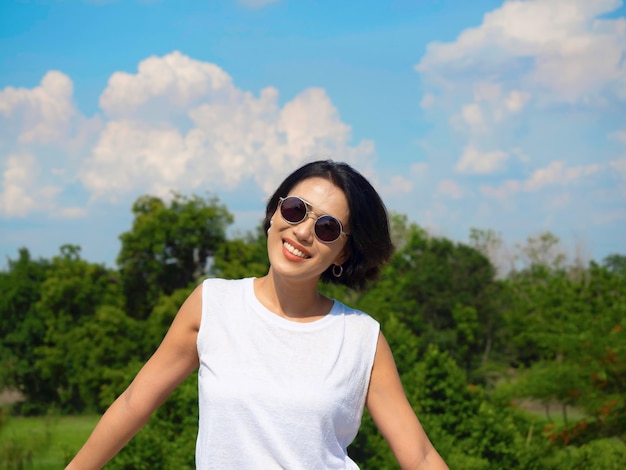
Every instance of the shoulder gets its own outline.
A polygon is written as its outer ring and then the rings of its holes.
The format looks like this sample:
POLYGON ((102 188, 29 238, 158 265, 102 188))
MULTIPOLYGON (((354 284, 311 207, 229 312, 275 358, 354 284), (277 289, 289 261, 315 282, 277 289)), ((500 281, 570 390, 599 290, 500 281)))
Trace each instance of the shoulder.
POLYGON ((208 278, 202 282, 201 287, 202 295, 210 297, 213 296, 222 296, 230 294, 240 294, 250 287, 253 281, 253 278, 234 279, 208 278))
POLYGON ((253 278, 235 279, 210 278, 204 280, 199 287, 199 296, 201 317, 206 319, 211 318, 213 319, 224 316, 229 317, 233 312, 241 309, 245 303, 249 302, 253 288, 253 278))
POLYGON ((380 323, 368 314, 360 310, 349 307, 340 302, 335 301, 334 311, 343 317, 343 322, 345 326, 345 331, 346 339, 350 339, 356 343, 360 351, 363 356, 373 360, 377 347, 380 330, 380 323))
POLYGON ((357 309, 348 306, 337 300, 336 299, 334 309, 345 318, 346 322, 362 325, 365 327, 375 329, 377 333, 380 328, 379 322, 367 313, 357 309))
POLYGON ((216 278, 207 278, 202 281, 202 285, 217 288, 223 288, 239 286, 252 282, 253 278, 232 279, 216 278))
POLYGON ((254 278, 227 279, 221 278, 207 278, 202 281, 202 285, 206 285, 220 287, 229 287, 227 286, 233 287, 247 285, 253 282, 254 278))

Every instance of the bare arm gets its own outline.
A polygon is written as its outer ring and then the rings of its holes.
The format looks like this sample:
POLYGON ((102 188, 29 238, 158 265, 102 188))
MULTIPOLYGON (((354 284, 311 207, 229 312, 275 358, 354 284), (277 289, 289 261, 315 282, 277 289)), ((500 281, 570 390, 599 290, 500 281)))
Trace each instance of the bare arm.
POLYGON ((104 414, 85 444, 66 468, 66 470, 100 469, 135 435, 148 420, 151 415, 167 398, 176 387, 198 366, 198 358, 196 342, 201 316, 202 288, 198 286, 182 305, 161 345, 140 371, 130 385, 115 401, 104 414))
POLYGON ((426 435, 403 390, 391 350, 382 332, 379 337, 366 404, 368 410, 379 430, 388 443, 398 462, 403 470, 442 470, 448 468, 426 435))

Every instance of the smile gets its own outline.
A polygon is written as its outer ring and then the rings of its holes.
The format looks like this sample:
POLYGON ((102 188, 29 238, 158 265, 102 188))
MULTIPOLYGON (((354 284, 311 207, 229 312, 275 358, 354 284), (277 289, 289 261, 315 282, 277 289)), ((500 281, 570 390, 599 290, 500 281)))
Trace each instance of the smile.
POLYGON ((283 245, 287 250, 287 251, 294 255, 299 257, 305 259, 309 258, 309 256, 296 248, 292 245, 289 243, 285 241, 284 243, 283 241, 283 245))

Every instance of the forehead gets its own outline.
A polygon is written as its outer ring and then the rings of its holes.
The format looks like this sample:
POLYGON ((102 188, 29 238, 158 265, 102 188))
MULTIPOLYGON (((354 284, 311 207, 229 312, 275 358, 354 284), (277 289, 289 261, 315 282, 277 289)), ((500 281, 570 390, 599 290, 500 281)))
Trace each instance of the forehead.
POLYGON ((313 177, 301 181, 292 188, 288 195, 300 197, 310 203, 317 212, 319 212, 332 215, 347 223, 347 219, 349 215, 348 202, 345 194, 342 190, 329 180, 318 177, 313 177))

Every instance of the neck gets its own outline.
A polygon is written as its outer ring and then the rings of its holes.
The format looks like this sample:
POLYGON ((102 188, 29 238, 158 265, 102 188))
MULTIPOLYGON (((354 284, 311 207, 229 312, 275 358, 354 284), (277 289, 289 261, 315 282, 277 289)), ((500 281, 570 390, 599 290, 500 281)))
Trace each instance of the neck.
POLYGON ((332 301, 319 293, 317 289, 317 280, 308 282, 287 280, 274 274, 271 267, 266 277, 255 279, 254 289, 258 300, 267 308, 275 314, 294 321, 312 321, 326 315, 332 306, 332 301))

